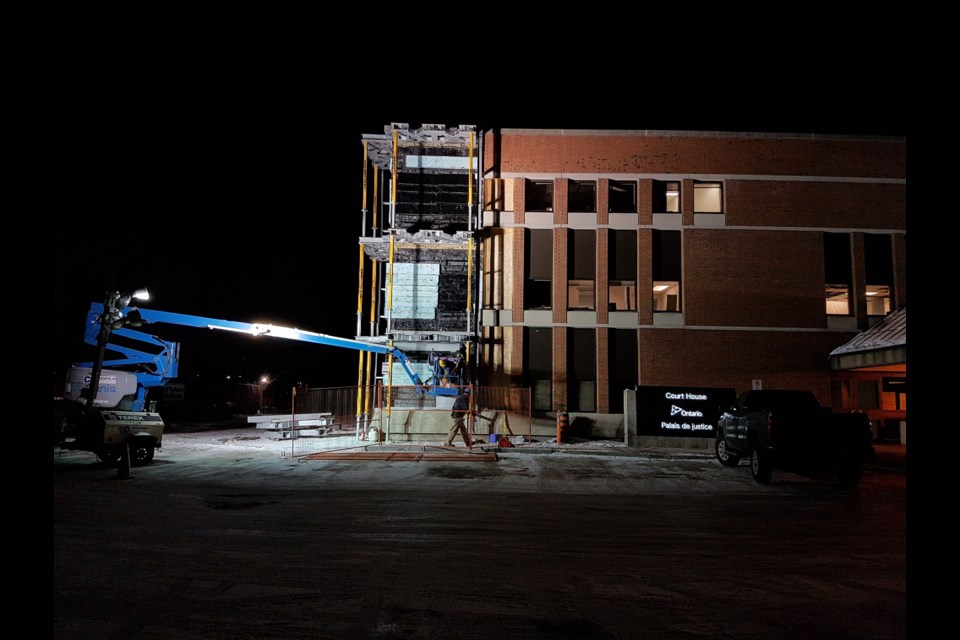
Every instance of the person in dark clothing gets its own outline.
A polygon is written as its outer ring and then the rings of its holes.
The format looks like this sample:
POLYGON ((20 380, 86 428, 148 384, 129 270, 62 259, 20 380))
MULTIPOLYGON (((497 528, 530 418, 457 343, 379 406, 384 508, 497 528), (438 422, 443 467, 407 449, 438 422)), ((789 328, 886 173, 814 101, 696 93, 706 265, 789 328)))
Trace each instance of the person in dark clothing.
POLYGON ((446 442, 446 446, 452 446, 454 439, 459 432, 468 448, 471 445, 470 436, 465 424, 467 413, 470 407, 469 388, 460 388, 452 409, 451 416, 453 419, 453 424, 449 431, 446 442))

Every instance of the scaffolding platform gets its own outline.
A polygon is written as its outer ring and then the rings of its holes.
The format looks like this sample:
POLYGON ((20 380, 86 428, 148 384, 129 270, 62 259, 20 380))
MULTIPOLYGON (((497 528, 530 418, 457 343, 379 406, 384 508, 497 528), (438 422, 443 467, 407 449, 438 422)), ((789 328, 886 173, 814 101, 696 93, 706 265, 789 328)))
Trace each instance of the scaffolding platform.
POLYGON ((316 437, 321 436, 328 432, 333 423, 333 417, 331 413, 306 413, 297 415, 289 414, 254 415, 248 416, 247 421, 256 425, 256 428, 280 433, 280 439, 289 439, 295 437, 316 437))

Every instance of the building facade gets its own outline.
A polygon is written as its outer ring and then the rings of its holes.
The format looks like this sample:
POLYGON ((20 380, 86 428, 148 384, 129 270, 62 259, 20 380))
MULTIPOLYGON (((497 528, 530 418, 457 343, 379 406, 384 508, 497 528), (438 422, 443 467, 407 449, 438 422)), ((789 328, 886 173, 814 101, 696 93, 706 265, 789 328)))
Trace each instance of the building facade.
MULTIPOLYGON (((906 142, 905 138, 722 132, 503 129, 478 132, 474 126, 391 124, 380 134, 364 135, 364 186, 357 338, 393 344, 410 354, 424 381, 430 378, 432 354, 465 354, 473 385, 530 388, 533 411, 602 415, 624 413, 624 390, 662 386, 731 389, 740 392, 756 387, 812 389, 825 406, 870 411, 876 423, 905 421, 905 361, 849 368, 831 363, 831 353, 906 305, 906 142)), ((368 361, 366 384, 373 376, 389 384, 408 384, 399 368, 368 361)))
MULTIPOLYGON (((825 405, 856 407, 859 403, 831 373, 830 352, 906 304, 906 139, 898 138, 666 131, 504 130, 484 131, 482 149, 483 193, 481 264, 480 365, 485 384, 530 386, 535 410, 605 414, 623 412, 623 391, 642 384, 734 388, 738 393, 754 387, 811 389, 825 405)), ((875 405, 905 410, 905 399, 878 388, 875 405)))

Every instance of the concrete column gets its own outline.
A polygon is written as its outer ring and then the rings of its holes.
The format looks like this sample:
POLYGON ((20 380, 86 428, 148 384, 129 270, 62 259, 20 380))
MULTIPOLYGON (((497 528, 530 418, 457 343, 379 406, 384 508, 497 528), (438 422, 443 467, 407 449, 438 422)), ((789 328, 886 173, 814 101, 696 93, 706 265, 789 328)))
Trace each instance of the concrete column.
POLYGON ((624 395, 624 444, 627 446, 637 446, 638 440, 636 404, 636 391, 632 389, 627 389, 623 391, 624 395))

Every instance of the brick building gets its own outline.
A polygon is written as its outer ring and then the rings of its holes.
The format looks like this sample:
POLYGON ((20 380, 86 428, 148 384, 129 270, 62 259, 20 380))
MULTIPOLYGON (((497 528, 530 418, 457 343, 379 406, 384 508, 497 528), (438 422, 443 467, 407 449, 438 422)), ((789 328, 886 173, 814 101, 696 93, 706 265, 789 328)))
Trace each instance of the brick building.
POLYGON ((602 414, 623 412, 623 390, 638 385, 674 385, 734 388, 738 393, 754 386, 813 389, 825 405, 879 409, 889 418, 905 417, 905 398, 883 390, 882 375, 901 375, 906 366, 857 373, 860 383, 852 393, 830 366, 830 352, 906 303, 906 141, 902 138, 667 131, 623 131, 503 129, 483 133, 482 292, 480 363, 486 383, 532 387, 534 409, 602 414))
POLYGON ((906 142, 905 138, 722 132, 502 129, 476 133, 473 126, 424 125, 419 130, 395 122, 379 134, 365 136, 365 186, 363 247, 371 268, 370 339, 389 340, 418 355, 468 348, 474 382, 491 387, 530 387, 533 411, 603 415, 624 413, 624 390, 642 386, 711 387, 742 391, 757 386, 812 389, 826 406, 869 410, 877 420, 905 421, 905 387, 888 378, 905 378, 905 363, 881 363, 845 371, 831 365, 831 353, 906 304, 906 142))

